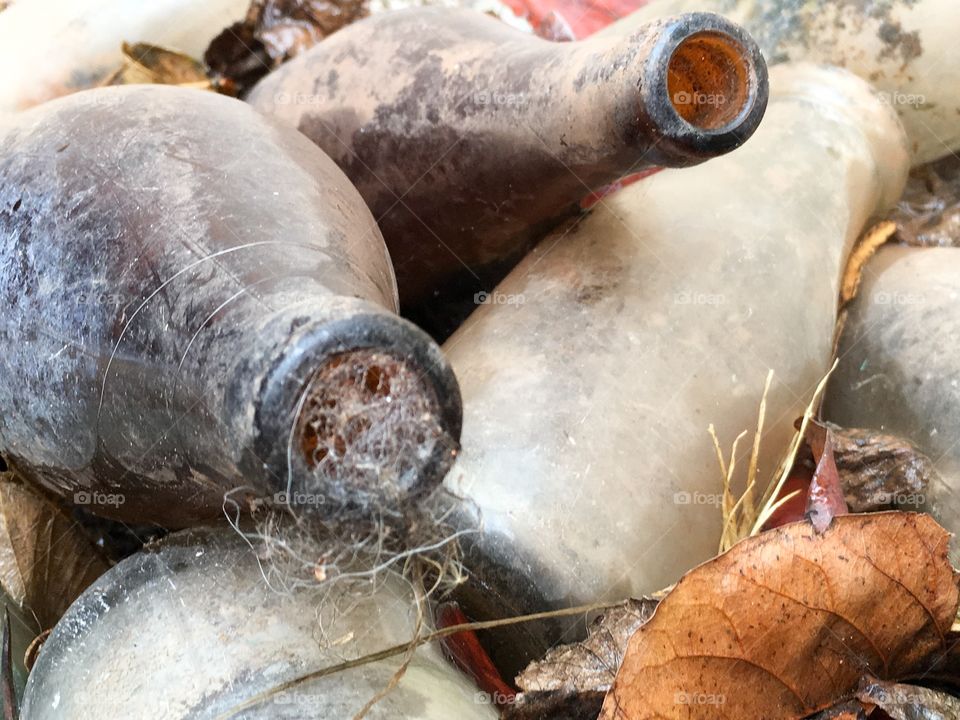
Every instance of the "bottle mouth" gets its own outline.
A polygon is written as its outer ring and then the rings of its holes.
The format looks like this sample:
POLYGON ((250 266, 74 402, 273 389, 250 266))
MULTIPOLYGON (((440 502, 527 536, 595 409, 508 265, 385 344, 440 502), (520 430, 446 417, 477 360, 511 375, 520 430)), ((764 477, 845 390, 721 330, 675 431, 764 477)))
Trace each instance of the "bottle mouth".
POLYGON ((648 82, 643 96, 647 114, 660 131, 664 165, 683 166, 732 150, 747 140, 757 128, 765 111, 768 97, 767 68, 758 45, 742 28, 720 16, 710 13, 689 13, 668 21, 648 62, 647 72, 648 82))
POLYGON ((714 131, 729 126, 741 117, 750 100, 751 83, 748 71, 749 63, 742 45, 729 36, 716 32, 700 32, 683 39, 670 56, 667 68, 667 91, 670 102, 678 115, 691 126, 706 131, 714 131))
POLYGON ((452 463, 456 441, 445 427, 436 390, 419 367, 402 356, 374 348, 363 348, 335 354, 325 359, 308 382, 295 426, 294 446, 299 452, 306 471, 313 476, 306 484, 324 488, 338 496, 325 499, 339 508, 346 505, 368 506, 362 514, 372 516, 385 511, 378 503, 399 505, 432 483, 426 470, 442 456, 452 463))
POLYGON ((451 368, 435 343, 411 323, 363 302, 342 318, 305 327, 290 345, 295 348, 271 369, 263 387, 258 415, 260 429, 255 454, 269 470, 275 505, 289 505, 291 510, 321 520, 341 521, 370 520, 385 521, 439 486, 457 456, 462 420, 461 395, 451 368))

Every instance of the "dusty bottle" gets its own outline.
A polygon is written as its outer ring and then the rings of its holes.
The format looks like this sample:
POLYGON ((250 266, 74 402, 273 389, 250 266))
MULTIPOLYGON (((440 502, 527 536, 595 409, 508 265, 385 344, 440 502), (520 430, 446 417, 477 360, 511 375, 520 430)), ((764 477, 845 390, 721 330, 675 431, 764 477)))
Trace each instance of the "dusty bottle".
MULTIPOLYGON (((461 384, 465 409, 462 453, 446 481, 450 489, 474 502, 482 517, 485 533, 466 564, 475 573, 474 615, 502 613, 496 598, 512 613, 650 593, 670 585, 690 568, 716 554, 721 533, 721 473, 707 427, 714 424, 725 451, 738 433, 754 429, 767 370, 774 369, 759 460, 761 484, 771 477, 793 433, 793 426, 828 367, 840 276, 846 253, 870 217, 895 203, 902 189, 909 163, 901 123, 865 82, 840 69, 788 64, 773 69, 767 118, 750 142, 735 153, 691 170, 661 172, 611 196, 580 223, 542 241, 444 346, 461 384)), ((741 445, 738 463, 746 466, 750 442, 741 445)))
POLYGON ((910 440, 934 461, 939 477, 933 480, 922 497, 904 497, 910 509, 928 509, 951 532, 960 532, 960 447, 956 444, 960 434, 960 364, 955 346, 958 326, 957 302, 960 297, 960 248, 883 248, 866 266, 862 284, 846 318, 838 352, 840 362, 827 388, 824 403, 825 418, 847 426, 877 429, 910 440))
POLYGON ((952 0, 730 0, 652 0, 637 11, 600 32, 600 36, 624 36, 658 18, 692 10, 707 10, 720 13, 741 25, 755 37, 769 62, 802 61, 830 64, 846 68, 872 83, 880 99, 895 108, 905 127, 914 164, 926 163, 960 148, 960 73, 960 43, 956 42, 960 22, 960 4, 952 0))
POLYGON ((247 98, 255 107, 297 127, 327 152, 350 177, 376 216, 395 263, 403 310, 416 313, 424 303, 490 289, 504 268, 563 218, 577 211, 579 200, 594 189, 650 165, 690 166, 743 144, 757 126, 766 104, 766 69, 753 41, 733 24, 715 15, 695 13, 647 25, 626 38, 552 44, 475 12, 447 8, 417 8, 368 18, 340 31, 262 80, 247 98))
POLYGON ((226 26, 243 17, 250 0, 153 0, 149 2, 131 2, 127 0, 31 0, 14 3, 0 15, 0 112, 20 110, 68 93, 97 86, 122 64, 122 42, 146 42, 182 51, 198 59, 212 38, 226 26))
POLYGON ((388 255, 373 218, 345 177, 327 157, 301 135, 266 119, 244 103, 210 93, 158 86, 131 86, 82 92, 20 114, 0 135, 0 293, 5 305, 0 340, 6 348, 0 380, 0 453, 24 476, 99 513, 125 520, 180 526, 222 513, 225 501, 264 497, 337 517, 387 512, 439 483, 452 459, 460 429, 460 401, 455 379, 434 342, 396 314, 396 289, 388 255))
MULTIPOLYGON (((144 717, 143 707, 150 708, 149 717, 161 720, 235 718, 274 720, 353 718, 368 701, 385 689, 404 659, 401 655, 295 685, 251 707, 240 708, 255 696, 301 676, 410 641, 417 633, 417 603, 410 583, 388 572, 371 581, 299 588, 285 593, 266 583, 259 559, 246 540, 230 530, 178 532, 157 546, 126 559, 101 578, 77 600, 49 637, 28 680, 21 720, 128 718, 144 717)), ((420 646, 397 687, 368 711, 368 720, 491 720, 497 716, 491 705, 477 701, 477 689, 442 657, 435 645, 420 646)), ((429 619, 419 631, 429 633, 429 619)))

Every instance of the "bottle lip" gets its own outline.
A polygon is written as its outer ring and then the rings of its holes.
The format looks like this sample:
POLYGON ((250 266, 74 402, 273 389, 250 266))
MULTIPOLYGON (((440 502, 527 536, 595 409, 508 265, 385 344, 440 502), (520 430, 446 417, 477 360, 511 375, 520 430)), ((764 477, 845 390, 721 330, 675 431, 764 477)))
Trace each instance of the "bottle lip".
POLYGON ((410 498, 416 497, 441 484, 455 457, 459 444, 462 422, 462 404, 459 387, 453 372, 438 346, 429 336, 409 321, 361 301, 354 310, 343 318, 331 321, 320 320, 300 333, 293 349, 274 366, 263 383, 257 415, 258 435, 255 440, 256 452, 275 477, 286 478, 290 470, 287 449, 291 441, 290 433, 299 431, 298 402, 314 375, 338 356, 371 353, 387 356, 416 374, 435 394, 437 421, 454 447, 441 442, 434 445, 430 456, 423 459, 419 478, 409 490, 410 498))
POLYGON ((641 96, 643 112, 655 129, 658 137, 656 154, 664 165, 677 167, 696 163, 730 151, 744 143, 758 127, 766 109, 769 94, 766 62, 757 43, 742 27, 715 13, 694 12, 667 19, 647 59, 641 96))

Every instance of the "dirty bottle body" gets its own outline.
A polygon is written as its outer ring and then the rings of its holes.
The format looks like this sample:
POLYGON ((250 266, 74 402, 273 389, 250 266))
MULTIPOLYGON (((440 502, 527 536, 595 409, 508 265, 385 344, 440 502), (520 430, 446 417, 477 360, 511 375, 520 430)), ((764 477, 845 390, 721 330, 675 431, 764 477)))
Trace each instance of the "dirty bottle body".
MULTIPOLYGON (((23 709, 23 720, 70 717, 78 720, 143 716, 143 707, 150 707, 151 717, 175 720, 232 716, 251 698, 303 675, 410 641, 417 631, 417 600, 410 582, 389 571, 377 576, 375 583, 341 581, 334 586, 301 586, 285 593, 267 583, 260 560, 246 539, 227 528, 175 533, 158 546, 127 558, 88 589, 74 604, 49 637, 29 678, 23 709)), ((491 720, 497 716, 491 705, 476 702, 476 690, 465 676, 447 663, 437 648, 427 644, 416 651, 396 688, 368 711, 369 720, 451 720, 491 720)), ((269 720, 352 717, 388 685, 405 658, 396 657, 303 682, 242 709, 242 717, 269 720)))
POLYGON ((960 454, 956 443, 960 432, 960 394, 956 385, 960 367, 953 341, 958 335, 957 297, 960 292, 960 251, 956 248, 910 248, 886 246, 865 267, 862 284, 845 320, 838 350, 839 363, 824 396, 824 417, 845 426, 873 429, 909 440, 933 460, 937 473, 924 493, 889 498, 891 502, 911 510, 929 510, 950 532, 960 532, 960 454))
POLYGON ((690 166, 741 145, 758 125, 766 100, 765 67, 751 38, 719 16, 700 13, 665 20, 640 29, 630 37, 556 44, 520 32, 479 13, 446 8, 422 8, 374 16, 340 31, 262 80, 247 98, 255 107, 301 130, 329 154, 353 181, 377 218, 396 266, 403 311, 430 313, 429 304, 492 289, 492 283, 550 228, 578 211, 578 202, 589 192, 635 170, 653 165, 690 166), (724 102, 706 102, 708 92, 724 102))
POLYGON ((760 457, 761 482, 772 475, 812 391, 828 367, 840 276, 846 253, 870 217, 893 204, 902 189, 908 165, 901 123, 864 82, 839 69, 784 65, 771 74, 770 115, 749 143, 735 153, 693 169, 663 171, 604 200, 586 219, 543 241, 496 290, 503 297, 523 298, 510 305, 484 304, 444 346, 460 381, 465 407, 463 450, 446 483, 476 506, 485 530, 472 556, 479 605, 499 592, 511 613, 650 593, 672 584, 684 572, 717 553, 722 522, 720 470, 707 428, 712 423, 725 447, 742 431, 754 428, 766 373, 775 370, 760 457))
POLYGON ((0 335, 9 348, 0 385, 0 453, 23 475, 97 512, 124 520, 182 526, 254 500, 298 493, 320 514, 378 512, 441 481, 459 433, 459 397, 454 378, 432 340, 396 314, 396 291, 388 254, 369 211, 337 167, 302 136, 265 119, 243 103, 209 93, 157 86, 133 86, 82 92, 21 114, 0 136, 0 288, 8 308, 0 335))

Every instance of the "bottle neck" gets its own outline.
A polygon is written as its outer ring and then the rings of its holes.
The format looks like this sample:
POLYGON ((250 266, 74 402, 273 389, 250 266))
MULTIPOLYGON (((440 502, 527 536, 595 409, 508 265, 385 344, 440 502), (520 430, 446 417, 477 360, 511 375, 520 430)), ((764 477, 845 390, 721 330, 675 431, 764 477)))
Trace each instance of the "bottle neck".
POLYGON ((758 126, 767 102, 766 67, 756 43, 738 26, 712 13, 691 13, 646 24, 627 37, 600 37, 565 45, 524 37, 501 44, 496 63, 481 55, 467 61, 477 84, 474 96, 457 97, 456 112, 463 114, 464 135, 521 136, 524 143, 529 143, 528 130, 536 136, 532 149, 546 153, 570 168, 584 181, 594 178, 603 185, 619 176, 649 166, 685 167, 727 152, 744 143, 758 126))

